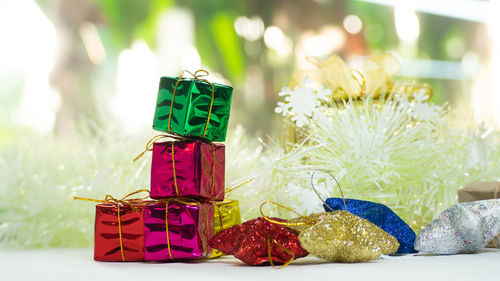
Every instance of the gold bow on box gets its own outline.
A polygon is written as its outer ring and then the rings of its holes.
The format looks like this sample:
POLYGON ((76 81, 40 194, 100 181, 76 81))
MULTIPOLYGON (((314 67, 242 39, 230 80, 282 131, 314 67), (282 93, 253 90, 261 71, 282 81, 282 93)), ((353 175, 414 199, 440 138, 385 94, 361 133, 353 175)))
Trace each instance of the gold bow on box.
POLYGON ((432 90, 428 84, 422 83, 417 84, 413 83, 406 83, 398 82, 397 84, 391 81, 401 71, 401 65, 395 57, 387 53, 370 57, 364 60, 361 71, 350 69, 340 57, 336 55, 332 56, 323 62, 309 56, 307 60, 316 66, 316 68, 307 70, 298 70, 293 73, 290 83, 290 88, 301 85, 305 77, 307 77, 320 85, 326 84, 332 91, 332 97, 334 101, 346 100, 350 98, 359 98, 369 96, 376 98, 386 94, 401 93, 410 97, 417 92, 423 91, 430 98, 432 95, 432 90))
MULTIPOLYGON (((369 97, 382 100, 387 99, 392 99, 398 96, 403 96, 412 99, 416 93, 427 95, 427 102, 432 96, 432 89, 428 84, 422 83, 395 81, 391 80, 400 72, 401 65, 395 57, 387 53, 370 57, 364 60, 361 71, 350 69, 340 57, 335 55, 322 62, 315 58, 309 57, 306 59, 317 67, 306 70, 298 70, 293 73, 289 84, 289 88, 301 87, 303 82, 306 77, 314 82, 315 86, 326 86, 331 89, 331 97, 333 102, 339 102, 350 99, 359 100, 364 97, 369 97)), ((286 151, 290 151, 295 143, 302 141, 308 133, 301 133, 292 122, 285 122, 284 135, 284 145, 286 151)))
MULTIPOLYGON (((121 209, 126 206, 130 207, 133 212, 140 212, 143 210, 138 207, 143 207, 149 202, 147 199, 149 195, 149 190, 145 189, 141 189, 130 193, 119 199, 114 198, 112 195, 108 194, 106 195, 104 200, 95 199, 91 198, 78 197, 74 196, 71 198, 74 200, 81 200, 99 203, 101 204, 109 204, 112 206, 116 206, 117 210, 117 223, 119 239, 119 243, 121 256, 121 261, 126 261, 124 250, 124 240, 122 232, 122 223, 121 218, 122 214, 121 209), (144 197, 140 198, 128 198, 139 193, 147 193, 148 195, 144 197)), ((106 206, 102 205, 100 206, 106 206)))

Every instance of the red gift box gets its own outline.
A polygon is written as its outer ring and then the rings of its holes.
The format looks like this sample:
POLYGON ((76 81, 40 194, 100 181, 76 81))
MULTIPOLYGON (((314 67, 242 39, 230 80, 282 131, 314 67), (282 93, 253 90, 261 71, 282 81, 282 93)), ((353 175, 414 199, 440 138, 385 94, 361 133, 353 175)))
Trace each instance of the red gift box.
POLYGON ((97 261, 140 261, 144 260, 144 225, 143 206, 135 204, 127 205, 119 203, 117 204, 105 203, 96 206, 94 258, 97 261))
POLYGON ((79 197, 73 197, 73 200, 81 200, 101 203, 96 206, 94 246, 94 259, 97 261, 140 261, 144 260, 144 207, 148 201, 144 200, 148 197, 136 198, 128 198, 131 196, 141 193, 150 193, 145 189, 141 189, 130 193, 119 200, 107 194, 104 200, 79 197))

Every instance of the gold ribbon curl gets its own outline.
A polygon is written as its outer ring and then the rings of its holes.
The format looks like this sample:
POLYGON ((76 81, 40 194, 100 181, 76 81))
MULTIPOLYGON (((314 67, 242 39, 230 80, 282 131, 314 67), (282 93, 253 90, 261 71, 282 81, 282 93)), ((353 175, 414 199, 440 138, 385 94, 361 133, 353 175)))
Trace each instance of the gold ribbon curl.
POLYGON ((141 198, 136 198, 126 199, 129 197, 139 193, 146 192, 149 194, 149 190, 145 189, 141 189, 130 193, 120 199, 117 199, 112 196, 108 194, 106 195, 104 200, 95 199, 91 198, 78 197, 74 196, 71 198, 74 200, 81 200, 94 202, 106 204, 112 204, 117 206, 117 215, 119 236, 120 250, 122 261, 125 261, 122 232, 121 222, 121 218, 120 205, 128 205, 135 212, 141 211, 134 205, 141 204, 146 204, 144 200, 148 198, 149 196, 141 198))
POLYGON ((314 222, 308 217, 288 207, 276 202, 272 201, 264 201, 260 206, 260 212, 263 218, 268 221, 275 224, 286 226, 309 225, 314 225, 314 222), (287 210, 305 219, 308 222, 299 222, 295 223, 287 222, 282 222, 271 219, 271 218, 264 214, 263 207, 263 206, 267 204, 273 204, 277 206, 287 210))
MULTIPOLYGON (((285 267, 295 260, 295 254, 288 249, 283 246, 274 239, 272 239, 272 242, 279 247, 284 251, 292 257, 280 267, 278 268, 280 269, 285 267)), ((271 240, 268 236, 267 239, 267 243, 268 255, 269 261, 272 267, 275 268, 274 261, 273 263, 271 252, 271 240)))
POLYGON ((207 83, 211 86, 212 90, 212 94, 207 120, 202 137, 203 138, 205 137, 208 127, 211 115, 214 100, 215 90, 214 85, 206 79, 201 79, 201 77, 205 77, 209 75, 209 72, 205 70, 201 69, 198 69, 194 74, 186 70, 182 71, 182 72, 175 84, 172 95, 172 97, 169 114, 168 125, 168 132, 171 133, 171 119, 174 101, 175 95, 179 83, 183 78, 184 80, 184 75, 185 73, 190 74, 193 78, 195 80, 202 81, 207 83))
MULTIPOLYGON (((308 225, 314 225, 314 223, 309 217, 305 216, 294 210, 279 203, 272 201, 264 201, 260 206, 260 212, 263 218, 268 221, 275 224, 287 226, 308 225), (274 220, 265 215, 263 211, 263 206, 267 204, 273 204, 279 207, 283 208, 296 214, 306 219, 307 222, 298 223, 282 222, 274 220)), ((269 262, 273 268, 276 268, 272 259, 271 250, 271 242, 275 244, 288 254, 292 257, 279 268, 280 269, 285 267, 295 260, 295 256, 293 252, 283 246, 274 239, 267 237, 267 246, 269 262)))
MULTIPOLYGON (((223 217, 221 209, 221 207, 224 202, 214 201, 211 202, 216 206, 216 207, 219 219, 219 232, 223 230, 223 217)), ((256 178, 252 178, 250 179, 245 181, 237 185, 230 188, 225 188, 226 196, 227 196, 234 190, 245 185, 250 182, 254 180, 256 178)), ((229 202, 231 201, 226 201, 229 202)))
POLYGON ((161 139, 168 138, 180 141, 189 140, 188 138, 184 138, 176 135, 170 134, 159 134, 150 139, 146 144, 145 150, 139 154, 139 155, 134 158, 133 162, 135 162, 140 159, 143 155, 149 151, 152 151, 154 143, 161 139))
MULTIPOLYGON (((281 225, 287 226, 310 225, 314 225, 315 223, 311 218, 300 213, 282 204, 272 201, 264 201, 260 206, 260 212, 263 218, 269 222, 281 225), (274 220, 265 215, 263 210, 263 206, 267 204, 273 204, 279 207, 287 210, 305 219, 307 222, 299 222, 295 223, 287 222, 282 222, 274 220)), ((317 190, 314 184, 314 177, 317 172, 322 172, 326 173, 331 176, 334 180, 341 194, 344 207, 345 211, 349 212, 347 209, 347 207, 343 191, 338 181, 335 176, 327 170, 323 169, 317 169, 312 172, 311 178, 311 186, 313 190, 324 205, 328 207, 331 211, 336 211, 329 207, 326 203, 317 190)))
MULTIPOLYGON (((264 201, 260 206, 260 212, 263 218, 269 222, 280 225, 287 226, 314 225, 315 223, 311 218, 300 213, 282 204, 272 201, 264 201), (287 210, 305 219, 305 222, 291 222, 287 221, 283 222, 274 220, 270 218, 264 214, 263 207, 267 204, 273 204, 279 207, 287 210)), ((331 209, 326 203, 314 186, 314 176, 319 170, 328 174, 333 178, 337 185, 340 191, 344 205, 345 210, 347 211, 347 207, 342 189, 339 183, 335 177, 329 171, 322 169, 318 169, 312 172, 311 179, 311 186, 314 191, 318 197, 327 207, 331 209)), ((293 253, 281 245, 275 240, 273 238, 272 242, 276 244, 286 252, 292 255, 292 258, 280 267, 281 268, 285 267, 293 261, 295 257, 293 253)), ((269 237, 267 237, 268 256, 271 264, 274 268, 274 264, 271 257, 271 241, 269 237)))
POLYGON ((251 178, 237 185, 230 188, 225 188, 225 190, 226 196, 232 192, 234 190, 241 187, 254 180, 256 178, 253 178, 255 177, 251 178))

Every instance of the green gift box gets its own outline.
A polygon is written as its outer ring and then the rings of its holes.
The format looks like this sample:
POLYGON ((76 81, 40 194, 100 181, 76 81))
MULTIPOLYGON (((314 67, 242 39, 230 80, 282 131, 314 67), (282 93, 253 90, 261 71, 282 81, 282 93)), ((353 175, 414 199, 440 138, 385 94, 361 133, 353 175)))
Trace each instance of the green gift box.
POLYGON ((199 78, 208 74, 206 71, 198 71, 193 75, 194 79, 179 77, 162 77, 160 80, 159 89, 153 125, 153 129, 160 131, 172 133, 187 137, 196 137, 203 138, 209 141, 225 141, 229 117, 231 100, 233 88, 229 86, 215 83, 211 83, 204 79, 199 78), (200 76, 199 72, 204 72, 200 76))

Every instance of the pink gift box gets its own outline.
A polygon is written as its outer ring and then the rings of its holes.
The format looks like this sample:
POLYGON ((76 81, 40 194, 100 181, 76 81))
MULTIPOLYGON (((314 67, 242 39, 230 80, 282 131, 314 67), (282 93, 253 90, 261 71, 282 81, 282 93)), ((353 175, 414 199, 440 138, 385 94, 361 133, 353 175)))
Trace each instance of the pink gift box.
POLYGON ((224 200, 225 159, 225 146, 221 144, 215 144, 203 142, 199 140, 188 140, 190 141, 161 142, 153 144, 153 150, 151 174, 151 198, 159 199, 170 197, 191 197, 220 201, 224 200))
POLYGON ((184 260, 204 258, 210 256, 212 249, 208 244, 208 240, 213 236, 213 220, 214 208, 211 202, 200 202, 193 204, 187 204, 183 203, 183 199, 179 198, 168 202, 167 221, 166 218, 166 203, 157 203, 146 206, 144 212, 144 236, 145 260, 150 261, 164 261, 176 259, 184 260))

